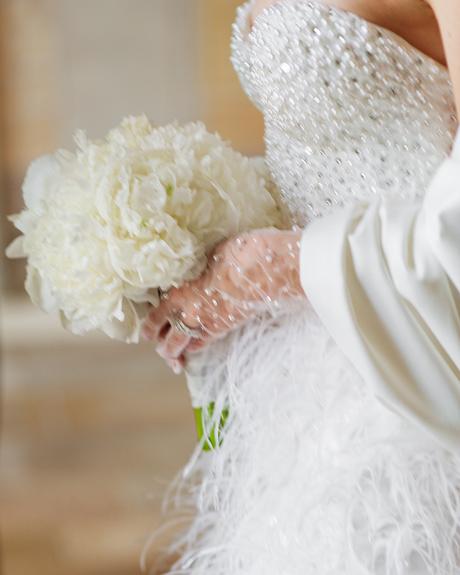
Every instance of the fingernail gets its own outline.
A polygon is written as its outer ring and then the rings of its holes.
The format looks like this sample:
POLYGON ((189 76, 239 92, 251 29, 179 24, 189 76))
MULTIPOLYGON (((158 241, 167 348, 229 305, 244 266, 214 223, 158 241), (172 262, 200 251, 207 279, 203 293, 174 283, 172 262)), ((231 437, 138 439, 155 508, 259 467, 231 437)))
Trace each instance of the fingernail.
POLYGON ((182 368, 180 364, 180 362, 176 361, 172 363, 172 369, 175 374, 178 375, 182 373, 182 368))
POLYGON ((164 359, 166 359, 165 348, 163 344, 158 344, 156 348, 157 353, 164 359))

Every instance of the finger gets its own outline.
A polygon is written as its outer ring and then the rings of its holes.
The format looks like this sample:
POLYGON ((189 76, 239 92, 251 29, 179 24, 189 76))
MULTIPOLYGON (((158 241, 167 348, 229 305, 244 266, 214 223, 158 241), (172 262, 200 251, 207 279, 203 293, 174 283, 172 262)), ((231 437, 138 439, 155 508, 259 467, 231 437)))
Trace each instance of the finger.
POLYGON ((169 302, 162 302, 159 306, 152 308, 149 312, 144 322, 143 331, 147 339, 154 340, 159 340, 166 335, 166 332, 169 325, 169 317, 171 313, 169 305, 169 302))
POLYGON ((165 302, 156 307, 152 308, 149 312, 146 319, 147 323, 154 325, 163 324, 165 320, 169 314, 169 308, 165 302))
POLYGON ((210 338, 206 338, 200 339, 193 338, 183 352, 187 353, 191 353, 196 352, 202 349, 208 345, 210 344, 211 340, 210 338))
POLYGON ((161 343, 157 347, 157 352, 164 358, 177 359, 182 353, 189 343, 190 341, 190 337, 183 334, 174 329, 171 329, 161 343))
POLYGON ((237 320, 236 314, 237 312, 233 311, 234 315, 231 313, 223 313, 215 314, 217 317, 206 317, 204 322, 201 323, 201 329, 204 335, 202 339, 207 340, 218 339, 233 329, 237 320))
POLYGON ((182 372, 184 365, 184 361, 179 358, 177 359, 166 359, 167 364, 177 376, 179 374, 182 372))
POLYGON ((147 320, 142 327, 142 334, 145 339, 158 342, 162 341, 164 339, 171 328, 171 325, 167 319, 162 325, 149 323, 147 320))

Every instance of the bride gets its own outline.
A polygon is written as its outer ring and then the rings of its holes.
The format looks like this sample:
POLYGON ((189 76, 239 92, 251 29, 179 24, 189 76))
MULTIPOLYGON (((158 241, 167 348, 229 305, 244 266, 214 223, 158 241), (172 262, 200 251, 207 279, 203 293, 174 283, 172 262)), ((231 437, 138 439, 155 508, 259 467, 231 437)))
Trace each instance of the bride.
POLYGON ((205 368, 198 377, 202 402, 212 405, 218 419, 229 413, 212 451, 198 450, 184 474, 190 487, 186 493, 196 511, 193 523, 179 542, 181 557, 172 572, 206 575, 360 575, 452 575, 460 573, 460 141, 454 142, 460 99, 460 3, 456 0, 339 0, 254 0, 240 7, 234 27, 232 60, 246 92, 265 117, 266 162, 293 226, 287 230, 260 230, 232 238, 219 246, 202 278, 166 293, 160 306, 151 312, 145 333, 176 372, 203 357, 205 368))

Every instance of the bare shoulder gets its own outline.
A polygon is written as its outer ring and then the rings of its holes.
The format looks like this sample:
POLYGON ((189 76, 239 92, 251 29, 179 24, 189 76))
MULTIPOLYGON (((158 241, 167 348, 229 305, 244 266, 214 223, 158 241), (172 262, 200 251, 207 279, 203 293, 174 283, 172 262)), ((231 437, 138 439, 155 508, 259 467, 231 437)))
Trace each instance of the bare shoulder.
POLYGON ((460 118, 460 0, 428 0, 436 16, 442 37, 448 66, 453 84, 457 107, 457 112, 460 118))
MULTIPOLYGON (((431 3, 442 3, 449 0, 314 0, 316 2, 353 12, 362 17, 372 20, 378 19, 382 20, 387 18, 392 15, 398 17, 408 15, 414 18, 418 17, 427 10, 431 10, 431 3)), ((252 23, 263 10, 272 5, 286 0, 255 0, 251 14, 252 23)), ((451 0, 453 2, 459 2, 459 0, 451 0)))

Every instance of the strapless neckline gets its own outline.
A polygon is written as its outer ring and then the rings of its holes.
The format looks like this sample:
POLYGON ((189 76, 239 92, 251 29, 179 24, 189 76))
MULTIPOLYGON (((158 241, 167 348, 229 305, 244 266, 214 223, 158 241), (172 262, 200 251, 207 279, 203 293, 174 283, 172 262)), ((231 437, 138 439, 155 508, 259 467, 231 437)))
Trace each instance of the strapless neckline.
POLYGON ((452 85, 446 68, 396 34, 353 13, 315 0, 284 0, 267 7, 259 13, 251 29, 248 20, 255 1, 251 0, 239 8, 234 26, 232 45, 232 61, 248 96, 264 115, 265 127, 266 163, 295 224, 304 225, 313 218, 326 214, 337 206, 356 201, 370 201, 373 197, 392 198, 421 198, 436 169, 449 153, 457 126, 452 85))
MULTIPOLYGON (((281 0, 264 8, 257 16, 253 22, 252 26, 248 26, 247 33, 247 39, 251 38, 257 31, 263 21, 268 20, 282 8, 283 4, 298 4, 305 3, 329 14, 334 13, 359 23, 370 30, 375 30, 405 50, 417 57, 424 60, 429 64, 438 68, 438 70, 449 78, 449 73, 446 67, 399 35, 385 27, 370 21, 358 15, 351 11, 325 3, 320 0, 281 0)), ((256 0, 249 0, 242 8, 247 10, 246 17, 251 10, 256 0)))

